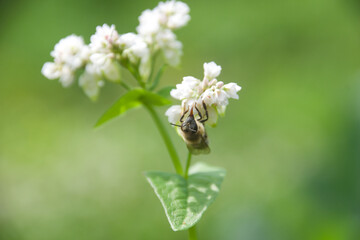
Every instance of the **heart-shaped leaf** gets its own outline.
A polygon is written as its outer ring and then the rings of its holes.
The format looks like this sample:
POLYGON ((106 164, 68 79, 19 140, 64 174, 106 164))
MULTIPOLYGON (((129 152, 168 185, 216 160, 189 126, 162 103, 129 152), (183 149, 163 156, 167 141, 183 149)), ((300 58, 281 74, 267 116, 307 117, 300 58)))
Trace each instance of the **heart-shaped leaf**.
POLYGON ((145 173, 146 177, 162 204, 169 222, 173 230, 176 231, 186 230, 194 225, 198 222, 205 211, 215 199, 219 191, 226 172, 223 168, 211 167, 203 163, 197 163, 190 169, 188 179, 174 173, 159 172, 153 171, 145 173))

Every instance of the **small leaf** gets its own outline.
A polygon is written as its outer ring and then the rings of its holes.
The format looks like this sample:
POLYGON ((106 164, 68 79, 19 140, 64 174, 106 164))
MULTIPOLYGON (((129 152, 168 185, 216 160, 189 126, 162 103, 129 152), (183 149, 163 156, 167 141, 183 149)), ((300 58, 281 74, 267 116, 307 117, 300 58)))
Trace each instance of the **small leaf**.
POLYGON ((141 105, 141 101, 140 103, 139 98, 143 93, 143 89, 133 89, 125 94, 116 101, 100 118, 95 125, 95 127, 97 127, 102 125, 110 120, 123 114, 130 109, 135 108, 141 105))
POLYGON ((145 90, 143 90, 143 92, 139 99, 144 103, 149 104, 156 106, 162 106, 171 104, 171 101, 167 99, 162 96, 155 93, 150 92, 145 90))
POLYGON ((189 176, 187 180, 183 177, 175 173, 157 172, 154 171, 145 173, 146 177, 162 204, 169 222, 173 230, 176 231, 186 230, 196 224, 200 219, 202 215, 209 206, 215 199, 220 189, 224 177, 226 173, 224 169, 209 166, 203 163, 197 163, 189 170, 189 176))
POLYGON ((173 86, 168 86, 166 87, 165 87, 161 89, 158 92, 157 90, 157 94, 163 97, 168 98, 170 97, 170 92, 171 90, 177 88, 173 86))

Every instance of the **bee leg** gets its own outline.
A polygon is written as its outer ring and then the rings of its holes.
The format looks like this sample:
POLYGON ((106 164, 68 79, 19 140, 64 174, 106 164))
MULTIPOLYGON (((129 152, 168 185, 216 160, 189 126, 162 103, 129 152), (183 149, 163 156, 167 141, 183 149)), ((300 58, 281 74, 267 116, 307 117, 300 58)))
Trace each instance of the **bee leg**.
POLYGON ((181 127, 181 125, 176 125, 178 124, 169 123, 174 126, 181 127))
POLYGON ((203 119, 199 122, 203 123, 207 121, 208 119, 208 112, 205 102, 203 101, 202 103, 205 110, 205 113, 206 119, 203 119))
POLYGON ((185 115, 189 110, 188 108, 183 114, 180 119, 181 124, 183 121, 183 119, 185 115))
POLYGON ((201 121, 202 117, 201 113, 197 107, 195 102, 195 108, 197 111, 199 116, 200 117, 196 120, 201 121))

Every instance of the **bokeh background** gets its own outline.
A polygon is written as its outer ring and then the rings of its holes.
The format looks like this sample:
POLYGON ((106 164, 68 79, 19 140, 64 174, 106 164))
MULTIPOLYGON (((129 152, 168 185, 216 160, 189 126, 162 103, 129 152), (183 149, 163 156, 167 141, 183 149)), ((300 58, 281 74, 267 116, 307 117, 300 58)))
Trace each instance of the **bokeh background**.
MULTIPOLYGON (((199 239, 248 240, 288 239, 301 240, 360 240, 360 2, 355 0, 254 1, 250 0, 228 1, 209 0, 205 1, 187 1, 191 9, 191 22, 176 33, 185 46, 181 69, 167 69, 161 84, 165 86, 180 83, 182 76, 190 75, 202 78, 202 63, 214 60, 224 68, 220 78, 223 82, 236 82, 243 87, 238 101, 233 100, 228 107, 226 117, 220 119, 217 128, 208 129, 212 151, 211 155, 196 157, 194 161, 205 161, 210 164, 224 167, 228 171, 219 197, 204 215, 198 226, 199 239)), ((21 240, 176 239, 186 239, 186 232, 172 232, 160 203, 143 176, 145 170, 173 171, 167 152, 151 119, 144 109, 135 110, 98 130, 92 129, 96 120, 123 92, 118 86, 107 84, 97 104, 88 100, 77 85, 64 90, 58 82, 45 79, 40 73, 43 62, 51 60, 49 54, 59 39, 73 33, 83 36, 88 42, 97 25, 114 23, 120 33, 134 31, 142 10, 155 7, 158 1, 72 0, 0 1, 0 240, 21 240)), ((186 147, 175 132, 170 132, 182 158, 186 158, 186 147)), ((167 108, 159 108, 162 114, 167 108)))

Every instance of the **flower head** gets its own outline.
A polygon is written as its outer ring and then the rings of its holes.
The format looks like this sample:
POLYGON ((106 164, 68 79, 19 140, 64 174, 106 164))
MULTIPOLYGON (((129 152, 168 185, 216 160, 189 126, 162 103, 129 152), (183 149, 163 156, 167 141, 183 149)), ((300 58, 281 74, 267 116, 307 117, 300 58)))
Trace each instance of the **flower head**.
POLYGON ((161 25, 167 27, 165 28, 173 29, 177 29, 181 27, 185 26, 190 19, 189 13, 190 9, 189 9, 188 5, 180 1, 176 1, 172 0, 173 1, 160 2, 158 5, 157 9, 159 13, 159 20, 161 25))
POLYGON ((44 64, 42 70, 42 74, 49 79, 58 79, 59 77, 61 83, 65 87, 69 86, 73 82, 74 78, 75 71, 84 66, 88 60, 89 56, 89 50, 88 46, 86 46, 82 37, 74 35, 70 35, 62 39, 55 45, 54 50, 51 52, 51 56, 54 58, 54 62, 48 62, 44 64))
POLYGON ((79 79, 79 85, 88 97, 94 100, 98 96, 100 89, 104 84, 104 80, 115 82, 121 81, 120 76, 120 66, 126 68, 133 74, 140 85, 144 85, 155 68, 154 60, 158 53, 162 55, 167 65, 177 66, 180 62, 180 58, 182 54, 182 43, 178 41, 173 31, 181 27, 185 26, 190 19, 189 12, 189 8, 185 3, 174 0, 169 1, 160 2, 156 8, 144 10, 139 18, 139 25, 137 28, 137 33, 131 33, 119 34, 114 25, 104 24, 96 27, 96 31, 90 38, 90 44, 86 45, 82 37, 74 35, 74 34, 60 40, 55 46, 50 55, 54 58, 54 62, 46 62, 43 66, 41 71, 43 75, 49 79, 58 79, 64 87, 70 86, 74 81, 76 76, 80 69, 84 70, 79 79))
POLYGON ((120 81, 120 72, 118 67, 116 61, 121 56, 116 51, 119 47, 119 35, 116 30, 114 25, 110 26, 106 24, 102 26, 97 26, 95 34, 91 36, 89 45, 91 54, 90 56, 91 64, 93 64, 95 70, 98 75, 104 75, 108 80, 113 81, 120 81))
MULTIPOLYGON (((205 104, 206 109, 208 112, 209 118, 208 123, 213 126, 217 123, 217 114, 224 114, 230 98, 238 99, 237 92, 241 90, 241 87, 234 83, 225 84, 215 78, 219 76, 222 68, 214 62, 204 63, 204 77, 202 81, 190 76, 184 77, 182 83, 176 85, 176 89, 171 90, 170 95, 174 98, 182 101, 182 107, 180 108, 182 112, 195 106, 202 112, 205 111, 203 104, 205 104)), ((168 117, 169 122, 175 123, 179 121, 179 105, 170 107, 166 113, 168 117)))
POLYGON ((159 12, 156 8, 152 10, 148 9, 142 12, 142 14, 138 17, 140 25, 136 28, 138 33, 146 38, 147 42, 152 42, 152 37, 158 33, 161 29, 160 22, 160 14, 159 12))
POLYGON ((101 25, 103 26, 98 26, 97 25, 95 34, 92 35, 90 39, 91 43, 90 44, 90 48, 92 52, 101 52, 108 53, 112 52, 113 48, 116 48, 118 45, 119 35, 115 28, 115 24, 110 26, 106 24, 101 25))
POLYGON ((139 26, 137 27, 137 31, 150 47, 153 53, 157 51, 161 51, 167 64, 173 66, 177 66, 180 62, 180 58, 182 54, 182 44, 177 40, 173 30, 180 28, 186 25, 190 19, 189 12, 189 7, 183 2, 172 0, 173 1, 160 2, 157 7, 151 10, 149 9, 143 11, 139 18, 139 26))
POLYGON ((150 52, 147 44, 144 39, 140 36, 134 33, 127 33, 122 35, 121 35, 119 39, 119 45, 120 49, 122 52, 121 58, 124 59, 128 59, 131 63, 135 65, 135 66, 139 64, 139 70, 140 74, 143 79, 146 79, 150 73, 150 52))
POLYGON ((209 63, 204 63, 204 78, 208 80, 211 80, 219 76, 221 72, 221 66, 218 65, 217 66, 215 62, 211 62, 209 63))
POLYGON ((101 76, 96 73, 96 69, 93 64, 88 64, 86 67, 85 72, 80 76, 79 81, 79 85, 83 90, 86 95, 93 101, 97 100, 100 90, 100 88, 104 85, 104 81, 103 81, 101 76))

